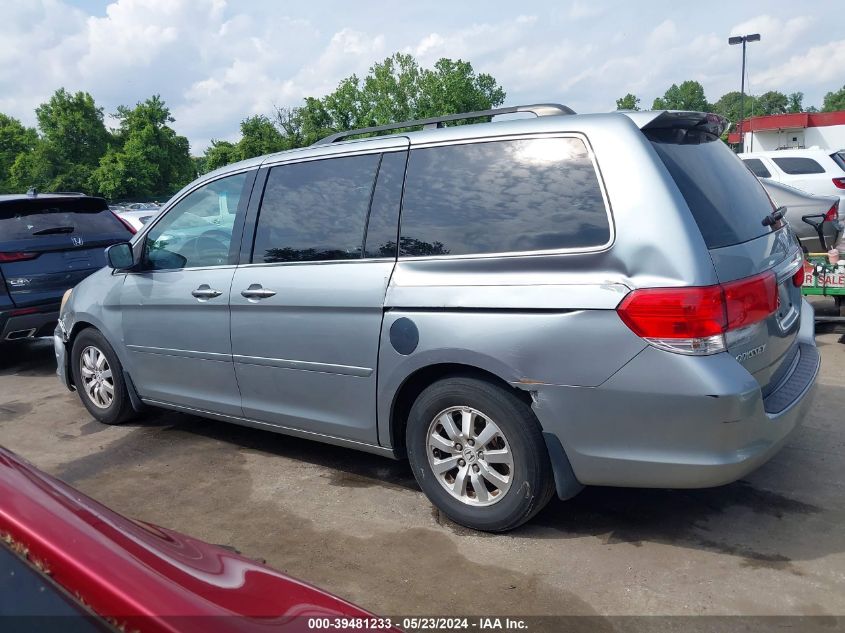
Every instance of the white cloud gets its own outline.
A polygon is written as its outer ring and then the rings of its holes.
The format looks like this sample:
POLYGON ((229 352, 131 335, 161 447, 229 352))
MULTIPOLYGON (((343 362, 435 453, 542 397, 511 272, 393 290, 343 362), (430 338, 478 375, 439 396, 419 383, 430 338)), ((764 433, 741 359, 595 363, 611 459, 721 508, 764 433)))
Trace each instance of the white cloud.
POLYGON ((371 65, 399 49, 414 55, 425 66, 444 56, 471 61, 478 72, 490 72, 508 92, 508 103, 560 100, 583 112, 612 109, 616 98, 630 91, 638 95, 646 107, 670 85, 691 78, 702 82, 711 101, 739 86, 739 48, 727 46, 727 35, 760 32, 763 40, 748 47, 751 90, 805 91, 807 104, 820 105, 823 93, 841 87, 845 40, 820 28, 842 0, 819 0, 798 10, 787 0, 756 1, 714 0, 701 17, 691 20, 688 6, 623 2, 619 0, 575 0, 565 3, 537 0, 529 12, 507 0, 490 0, 483 15, 459 2, 445 12, 414 5, 360 4, 329 0, 311 5, 270 0, 114 0, 93 15, 73 6, 70 0, 35 0, 6 4, 0 24, 0 110, 34 124, 34 107, 59 87, 90 91, 107 113, 159 92, 172 109, 177 130, 190 138, 194 153, 202 150, 212 138, 235 138, 240 120, 251 114, 272 113, 273 106, 296 105, 307 95, 323 95, 349 74, 364 75, 371 65))

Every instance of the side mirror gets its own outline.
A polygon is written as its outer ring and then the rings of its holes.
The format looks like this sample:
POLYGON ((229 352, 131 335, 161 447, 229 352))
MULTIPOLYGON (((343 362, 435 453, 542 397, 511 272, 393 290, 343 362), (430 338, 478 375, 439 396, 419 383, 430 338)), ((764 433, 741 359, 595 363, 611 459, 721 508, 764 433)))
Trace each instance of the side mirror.
POLYGON ((127 242, 122 242, 109 246, 106 250, 106 256, 109 267, 118 270, 125 270, 133 267, 134 263, 134 257, 131 245, 127 242))

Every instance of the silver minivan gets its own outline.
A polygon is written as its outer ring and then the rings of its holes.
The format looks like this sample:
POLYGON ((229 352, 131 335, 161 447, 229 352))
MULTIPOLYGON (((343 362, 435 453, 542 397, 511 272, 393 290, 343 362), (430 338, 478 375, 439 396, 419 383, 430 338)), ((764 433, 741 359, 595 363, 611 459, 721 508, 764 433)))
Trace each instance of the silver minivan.
POLYGON ((310 147, 251 159, 205 175, 182 190, 131 241, 108 249, 109 266, 79 284, 64 300, 55 339, 59 376, 98 421, 120 424, 148 404, 409 460, 419 485, 437 507, 456 522, 481 530, 504 532, 532 518, 552 497, 571 498, 586 485, 692 488, 730 483, 765 462, 780 448, 806 412, 819 365, 811 306, 801 299, 802 249, 753 175, 719 139, 727 121, 710 113, 654 111, 577 115, 564 106, 543 104, 456 115, 336 134, 310 147), (476 124, 480 117, 529 112, 537 116, 476 124))

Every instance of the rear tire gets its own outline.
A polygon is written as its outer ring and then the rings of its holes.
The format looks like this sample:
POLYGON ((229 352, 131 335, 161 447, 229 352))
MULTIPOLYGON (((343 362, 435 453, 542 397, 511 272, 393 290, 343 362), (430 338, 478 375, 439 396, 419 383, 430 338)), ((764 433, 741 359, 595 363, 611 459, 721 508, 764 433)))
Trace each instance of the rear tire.
POLYGON ((74 340, 71 352, 71 369, 76 389, 83 404, 92 416, 99 421, 106 424, 120 424, 129 420, 134 413, 124 379, 122 367, 112 347, 101 333, 93 328, 88 328, 79 333, 74 340))
POLYGON ((478 378, 456 376, 433 383, 421 393, 410 409, 406 438, 409 460, 417 482, 434 505, 454 522, 476 530, 498 532, 510 530, 529 520, 547 504, 554 492, 553 472, 539 423, 528 405, 507 389, 478 378))

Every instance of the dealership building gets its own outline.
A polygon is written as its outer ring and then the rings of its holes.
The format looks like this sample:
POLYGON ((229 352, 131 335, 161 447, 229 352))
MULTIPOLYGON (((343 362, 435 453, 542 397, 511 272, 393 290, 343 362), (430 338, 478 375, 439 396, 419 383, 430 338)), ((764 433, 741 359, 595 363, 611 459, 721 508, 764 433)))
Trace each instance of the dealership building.
MULTIPOLYGON (((751 117, 743 121, 744 141, 743 152, 764 151, 792 148, 815 148, 835 150, 845 149, 845 111, 818 113, 794 113, 751 117)), ((740 142, 740 125, 728 135, 728 143, 735 144, 740 142)))

